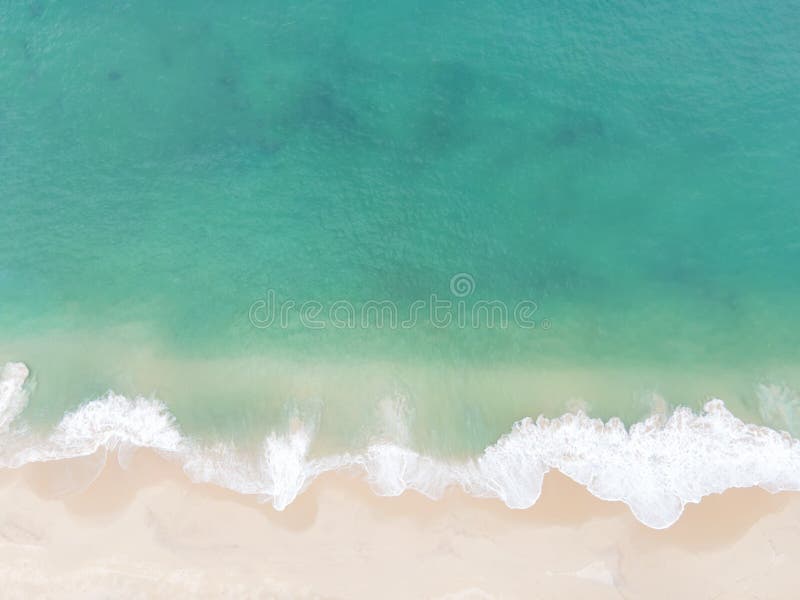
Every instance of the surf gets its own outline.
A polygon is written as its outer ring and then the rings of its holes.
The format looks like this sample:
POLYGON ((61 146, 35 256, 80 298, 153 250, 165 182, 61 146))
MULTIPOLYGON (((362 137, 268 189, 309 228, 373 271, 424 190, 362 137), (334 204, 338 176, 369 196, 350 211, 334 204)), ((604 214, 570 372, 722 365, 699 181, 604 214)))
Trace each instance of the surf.
MULTIPOLYGON (((116 452, 121 462, 138 448, 147 448, 180 465, 190 481, 214 484, 271 503, 278 511, 286 508, 323 473, 346 470, 365 478, 376 495, 394 497, 412 489, 433 499, 441 498, 447 489, 456 485, 475 497, 496 498, 512 509, 525 509, 537 503, 545 474, 553 468, 563 473, 603 500, 624 502, 639 521, 650 528, 667 528, 679 519, 686 505, 727 489, 758 486, 770 492, 800 489, 800 442, 787 433, 741 421, 730 412, 720 398, 708 401, 700 414, 679 406, 668 418, 658 413, 627 428, 617 417, 604 421, 589 417, 581 410, 554 418, 525 418, 515 423, 509 432, 475 456, 455 461, 418 453, 398 434, 374 441, 358 451, 314 457, 311 452, 316 428, 314 421, 295 421, 289 431, 266 433, 256 453, 229 443, 208 443, 185 435, 166 405, 157 398, 129 398, 110 392, 66 413, 49 432, 37 432, 26 426, 23 414, 28 402, 29 369, 22 363, 7 363, 0 377, 0 468, 19 468, 26 464, 91 456, 99 451, 116 452)), ((388 411, 388 418, 403 418, 402 411, 388 411)), ((403 423, 395 424, 395 431, 403 431, 403 423)))

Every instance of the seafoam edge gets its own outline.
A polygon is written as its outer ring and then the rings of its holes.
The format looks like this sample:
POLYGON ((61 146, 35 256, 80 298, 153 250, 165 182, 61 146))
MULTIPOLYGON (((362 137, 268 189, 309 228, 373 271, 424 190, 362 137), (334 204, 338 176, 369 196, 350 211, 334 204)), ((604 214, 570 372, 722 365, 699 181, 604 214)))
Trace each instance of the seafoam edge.
POLYGON ((119 451, 121 457, 135 448, 149 448, 179 462, 191 481, 212 483, 268 502, 282 511, 322 473, 345 469, 361 471, 376 495, 396 496, 411 488, 436 500, 448 487, 459 486, 475 497, 497 497, 512 509, 530 508, 540 497, 544 474, 555 468, 587 488, 596 498, 625 502, 639 521, 652 528, 667 528, 678 520, 687 503, 697 503, 705 496, 732 488, 759 486, 771 492, 800 489, 800 443, 787 433, 742 422, 717 398, 706 403, 702 414, 678 407, 668 419, 655 415, 627 429, 616 417, 604 423, 579 411, 553 419, 524 419, 474 459, 447 461, 419 454, 403 443, 383 441, 368 445, 363 451, 316 458, 309 457, 314 428, 300 423, 288 434, 266 434, 258 456, 225 444, 205 445, 184 435, 166 405, 157 399, 129 398, 110 392, 64 415, 60 422, 47 434, 32 432, 19 419, 28 401, 25 384, 30 372, 23 363, 7 363, 0 373, 0 468, 17 468, 26 464, 86 456, 103 449, 119 451))

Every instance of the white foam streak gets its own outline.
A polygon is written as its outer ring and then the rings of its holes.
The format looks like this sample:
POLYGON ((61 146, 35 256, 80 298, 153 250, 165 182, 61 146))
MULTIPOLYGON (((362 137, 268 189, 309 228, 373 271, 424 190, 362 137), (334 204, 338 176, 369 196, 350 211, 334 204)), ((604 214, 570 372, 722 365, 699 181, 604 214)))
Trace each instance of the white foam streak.
POLYGON ((28 401, 23 387, 29 372, 23 364, 6 364, 0 376, 0 467, 19 467, 27 463, 85 456, 102 449, 125 451, 135 448, 150 448, 179 461, 192 481, 212 483, 271 502, 279 511, 287 507, 319 474, 340 469, 361 470, 375 494, 395 496, 411 489, 439 499, 448 487, 459 486, 474 496, 498 498, 512 508, 528 508, 540 497, 544 475, 553 467, 583 485, 598 498, 625 502, 639 521, 653 528, 666 528, 678 519, 686 504, 733 487, 759 486, 772 492, 800 489, 800 443, 788 434, 745 423, 733 416, 719 399, 707 402, 701 415, 679 407, 668 420, 656 415, 627 429, 616 418, 604 423, 580 412, 553 419, 524 419, 476 458, 464 461, 446 461, 419 454, 406 446, 404 440, 374 442, 362 452, 309 459, 315 428, 297 422, 290 433, 267 435, 258 454, 247 454, 230 445, 204 445, 183 435, 165 405, 156 399, 130 399, 110 393, 67 414, 47 436, 37 436, 15 422, 28 401))
POLYGON ((27 367, 21 363, 7 363, 0 373, 0 434, 8 432, 12 423, 27 406, 27 395, 23 388, 29 374, 27 367))

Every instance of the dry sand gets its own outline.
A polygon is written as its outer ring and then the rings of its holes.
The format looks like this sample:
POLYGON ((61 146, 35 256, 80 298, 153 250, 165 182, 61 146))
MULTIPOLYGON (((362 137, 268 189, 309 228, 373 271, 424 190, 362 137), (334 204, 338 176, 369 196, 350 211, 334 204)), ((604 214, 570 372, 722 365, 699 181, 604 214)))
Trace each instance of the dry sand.
POLYGON ((498 501, 474 499, 456 490, 436 503, 412 492, 398 498, 376 498, 363 481, 342 472, 321 477, 284 512, 214 486, 189 483, 179 468, 150 452, 140 450, 126 470, 111 456, 102 469, 104 456, 28 466, 18 470, 0 472, 0 595, 4 598, 226 597, 235 598, 597 598, 797 598, 800 592, 800 494, 771 494, 759 489, 733 490, 688 507, 680 522, 665 531, 651 530, 637 522, 623 504, 602 502, 559 473, 547 475, 542 498, 532 509, 510 510, 498 501))

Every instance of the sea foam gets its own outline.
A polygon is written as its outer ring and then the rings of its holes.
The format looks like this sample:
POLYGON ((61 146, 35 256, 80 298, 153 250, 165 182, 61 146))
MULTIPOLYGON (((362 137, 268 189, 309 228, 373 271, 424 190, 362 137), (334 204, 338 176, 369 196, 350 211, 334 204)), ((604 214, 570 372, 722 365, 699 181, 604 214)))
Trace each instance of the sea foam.
MULTIPOLYGON (((362 473, 376 495, 395 496, 412 489, 436 500, 448 487, 459 486, 473 496, 498 498, 511 508, 524 509, 534 504, 540 496, 543 478, 550 469, 557 469, 582 485, 598 498, 625 502, 639 521, 653 528, 667 528, 679 518, 687 503, 698 503, 704 496, 731 488, 759 486, 771 492, 800 489, 800 444, 787 433, 742 422, 727 410, 720 399, 708 401, 699 415, 686 408, 677 408, 668 419, 658 414, 627 429, 617 418, 604 423, 579 411, 553 419, 524 419, 514 424, 512 430, 472 459, 456 461, 423 456, 409 447, 402 436, 369 444, 361 451, 316 458, 308 456, 316 428, 298 421, 288 434, 269 433, 256 456, 225 444, 208 445, 184 435, 166 406, 157 399, 127 398, 111 392, 68 413, 48 434, 37 434, 26 428, 19 418, 27 403, 25 384, 30 372, 22 363, 8 363, 0 375, 0 468, 15 468, 29 463, 87 456, 102 449, 119 451, 121 456, 136 448, 149 448, 180 463, 191 481, 211 483, 270 502, 280 511, 286 507, 322 473, 345 469, 362 473)), ((769 395, 769 387, 759 393, 769 395)))

